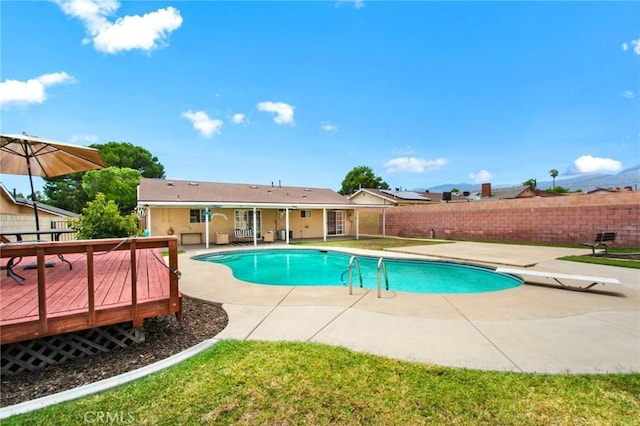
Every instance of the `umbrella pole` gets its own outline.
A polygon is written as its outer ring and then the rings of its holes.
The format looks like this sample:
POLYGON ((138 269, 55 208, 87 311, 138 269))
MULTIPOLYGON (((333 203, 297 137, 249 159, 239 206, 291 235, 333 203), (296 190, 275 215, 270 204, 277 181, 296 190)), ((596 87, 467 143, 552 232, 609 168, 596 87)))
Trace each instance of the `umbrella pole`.
POLYGON ((30 184, 32 200, 34 208, 35 217, 36 231, 40 231, 39 223, 38 210, 36 200, 36 196, 33 183, 33 179, 31 171, 29 156, 27 155, 26 159, 27 163, 27 168, 30 184))

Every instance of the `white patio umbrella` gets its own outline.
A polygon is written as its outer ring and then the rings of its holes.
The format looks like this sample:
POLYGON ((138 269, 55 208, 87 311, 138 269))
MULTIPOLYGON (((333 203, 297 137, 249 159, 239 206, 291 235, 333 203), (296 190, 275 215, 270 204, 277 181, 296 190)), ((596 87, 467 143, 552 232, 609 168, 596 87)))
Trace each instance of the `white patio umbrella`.
POLYGON ((79 172, 103 168, 104 164, 97 149, 51 141, 23 133, 19 135, 0 135, 0 173, 5 174, 28 175, 29 177, 36 224, 36 230, 40 230, 39 225, 38 212, 33 181, 33 176, 48 177, 54 177, 79 172))

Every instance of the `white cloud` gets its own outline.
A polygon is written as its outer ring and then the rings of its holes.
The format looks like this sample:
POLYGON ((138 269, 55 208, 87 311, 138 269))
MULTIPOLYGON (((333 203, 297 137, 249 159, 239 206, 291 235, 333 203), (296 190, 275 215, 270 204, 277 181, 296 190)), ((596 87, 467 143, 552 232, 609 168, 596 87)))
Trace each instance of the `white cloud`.
POLYGON ((257 104, 257 109, 260 111, 274 113, 275 115, 273 119, 275 123, 280 124, 288 124, 292 125, 295 124, 294 119, 294 106, 281 102, 264 101, 257 104))
POLYGON ((28 104, 35 103, 39 104, 43 103, 46 98, 46 88, 57 84, 73 82, 75 79, 65 72, 56 72, 58 73, 45 74, 33 79, 25 81, 11 80, 6 80, 0 83, 0 106, 2 107, 17 104, 28 104))
POLYGON ((626 98, 633 99, 637 97, 636 93, 632 92, 634 91, 627 90, 622 93, 622 96, 626 98))
POLYGON ((487 183, 493 178, 493 174, 490 172, 486 170, 481 170, 476 173, 469 173, 469 177, 474 180, 474 183, 487 183))
POLYGON ((338 130, 338 126, 330 123, 326 123, 321 125, 321 129, 327 132, 337 132, 338 130))
POLYGON ((223 125, 223 121, 218 119, 213 119, 209 118, 207 114, 203 111, 197 111, 193 112, 190 110, 183 113, 181 116, 191 121, 193 126, 201 135, 206 137, 210 137, 216 134, 220 134, 221 129, 223 125))
POLYGON ((629 43, 625 42, 622 44, 622 48, 625 52, 632 48, 633 52, 638 55, 640 55, 640 39, 636 39, 638 40, 632 40, 629 45, 629 43))
POLYGON ((411 157, 399 157, 389 161, 383 165, 388 173, 404 172, 417 173, 421 173, 427 170, 438 170, 448 164, 448 160, 441 158, 434 160, 430 160, 411 157))
POLYGON ((121 4, 114 0, 55 0, 65 14, 80 19, 84 24, 90 37, 82 42, 89 44, 92 40, 96 50, 108 53, 138 49, 149 51, 167 44, 168 35, 181 26, 183 21, 179 11, 173 7, 169 7, 141 15, 126 16, 122 18, 118 18, 112 23, 106 17, 115 13, 121 4))
POLYGON ((578 173, 590 173, 595 172, 602 173, 617 172, 622 169, 622 163, 619 161, 607 158, 594 157, 590 155, 583 155, 575 160, 572 171, 578 173))
POLYGON ((231 119, 234 124, 242 124, 247 122, 247 118, 245 114, 240 113, 236 113, 234 114, 233 114, 231 119))
POLYGON ((415 151, 412 146, 405 146, 407 147, 399 148, 394 148, 392 152, 393 152, 394 155, 407 156, 413 154, 415 151))
POLYGON ((99 138, 97 136, 93 135, 75 135, 71 137, 70 142, 74 144, 82 143, 87 142, 90 144, 94 144, 99 142, 99 138))

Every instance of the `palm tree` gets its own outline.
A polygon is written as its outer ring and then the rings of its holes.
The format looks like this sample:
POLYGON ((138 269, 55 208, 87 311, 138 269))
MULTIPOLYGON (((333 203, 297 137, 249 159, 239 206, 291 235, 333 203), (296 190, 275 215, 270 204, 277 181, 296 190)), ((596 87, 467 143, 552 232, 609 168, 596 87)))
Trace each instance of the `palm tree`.
POLYGON ((553 189, 555 189, 555 178, 558 176, 559 172, 555 169, 551 169, 549 172, 553 180, 553 189))

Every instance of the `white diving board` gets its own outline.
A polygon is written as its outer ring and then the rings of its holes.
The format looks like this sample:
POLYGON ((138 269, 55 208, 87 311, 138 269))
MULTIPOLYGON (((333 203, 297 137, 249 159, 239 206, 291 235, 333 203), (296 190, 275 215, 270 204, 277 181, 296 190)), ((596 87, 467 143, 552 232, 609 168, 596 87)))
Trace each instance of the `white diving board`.
POLYGON ((601 277, 578 275, 548 272, 533 270, 521 269, 498 267, 495 272, 501 273, 526 276, 540 277, 554 280, 557 283, 565 289, 573 290, 584 291, 598 284, 622 285, 618 279, 601 277), (560 280, 580 281, 590 283, 585 287, 579 287, 566 284, 560 280))

